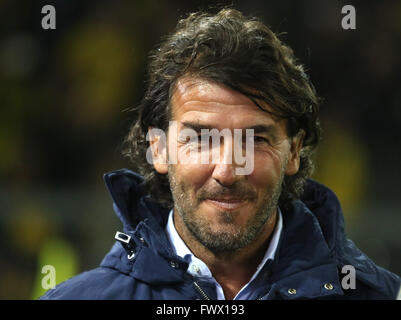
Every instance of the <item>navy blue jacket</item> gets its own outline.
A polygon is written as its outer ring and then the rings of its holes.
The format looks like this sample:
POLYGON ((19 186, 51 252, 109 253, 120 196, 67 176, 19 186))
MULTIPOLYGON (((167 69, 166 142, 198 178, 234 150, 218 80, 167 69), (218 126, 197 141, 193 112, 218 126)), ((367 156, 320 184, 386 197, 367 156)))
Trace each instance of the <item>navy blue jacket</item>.
MULTIPOLYGON (((395 299, 400 287, 400 277, 376 265, 345 236, 343 216, 338 199, 332 191, 319 183, 309 180, 303 199, 293 202, 291 209, 283 210, 283 229, 274 260, 269 260, 264 267, 266 276, 264 284, 253 294, 252 299, 395 299), (349 274, 342 269, 346 265, 354 266, 356 278, 355 289, 342 289, 343 277, 349 274)), ((105 174, 104 178, 114 202, 114 208, 123 225, 123 232, 110 251, 105 257, 98 268, 82 273, 52 288, 40 299, 216 299, 215 289, 206 283, 195 279, 186 272, 188 263, 176 255, 169 243, 165 230, 169 210, 149 200, 143 193, 143 180, 139 175, 126 169, 105 174)))

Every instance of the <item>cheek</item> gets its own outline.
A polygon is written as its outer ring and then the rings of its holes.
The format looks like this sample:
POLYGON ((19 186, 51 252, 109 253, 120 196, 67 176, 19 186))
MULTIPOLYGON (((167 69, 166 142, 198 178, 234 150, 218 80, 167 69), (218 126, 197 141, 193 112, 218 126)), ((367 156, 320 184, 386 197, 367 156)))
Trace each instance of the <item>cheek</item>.
POLYGON ((211 174, 211 170, 208 165, 192 164, 179 164, 175 166, 174 172, 176 181, 185 186, 186 190, 195 190, 195 191, 203 186, 209 178, 211 174))
POLYGON ((254 162, 254 170, 252 174, 248 177, 249 181, 259 189, 264 189, 268 186, 276 184, 279 180, 283 169, 282 166, 282 160, 277 154, 269 153, 265 153, 261 154, 255 153, 254 162))

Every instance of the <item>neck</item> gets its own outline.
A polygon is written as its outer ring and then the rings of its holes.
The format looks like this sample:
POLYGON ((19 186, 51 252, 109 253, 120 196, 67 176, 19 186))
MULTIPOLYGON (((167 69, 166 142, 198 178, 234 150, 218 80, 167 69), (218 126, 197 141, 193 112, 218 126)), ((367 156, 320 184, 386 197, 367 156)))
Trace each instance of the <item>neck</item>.
POLYGON ((207 265, 216 281, 222 286, 226 299, 233 299, 242 287, 249 282, 257 267, 262 260, 269 245, 271 235, 275 227, 277 219, 277 208, 269 219, 268 219, 260 232, 258 237, 249 245, 233 252, 213 252, 201 244, 186 227, 181 217, 175 209, 174 212, 174 222, 176 230, 187 246, 195 256, 203 261, 207 265))

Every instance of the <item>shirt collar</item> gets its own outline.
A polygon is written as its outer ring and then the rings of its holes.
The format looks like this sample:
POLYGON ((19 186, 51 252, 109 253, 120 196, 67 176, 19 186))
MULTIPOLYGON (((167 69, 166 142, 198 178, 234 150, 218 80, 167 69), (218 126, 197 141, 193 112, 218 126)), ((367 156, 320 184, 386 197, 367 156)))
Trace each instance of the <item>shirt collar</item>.
MULTIPOLYGON (((178 233, 174 225, 173 214, 173 210, 171 210, 169 214, 168 222, 166 226, 166 232, 174 250, 176 254, 184 259, 189 262, 188 272, 195 276, 200 277, 212 277, 211 272, 203 261, 194 256, 193 254, 182 239, 178 233)), ((279 241, 283 226, 282 218, 282 214, 280 209, 278 206, 277 215, 277 222, 268 247, 264 256, 255 273, 252 277, 250 281, 256 278, 260 271, 268 260, 273 260, 278 246, 279 241)))

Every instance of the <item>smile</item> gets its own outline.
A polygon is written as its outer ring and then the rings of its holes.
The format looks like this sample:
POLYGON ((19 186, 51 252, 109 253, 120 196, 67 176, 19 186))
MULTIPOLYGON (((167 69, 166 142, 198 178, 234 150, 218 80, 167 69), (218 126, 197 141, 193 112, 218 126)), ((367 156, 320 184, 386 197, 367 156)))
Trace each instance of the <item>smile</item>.
POLYGON ((207 199, 206 202, 220 210, 231 211, 237 210, 238 209, 242 207, 248 203, 248 200, 240 199, 207 199))

